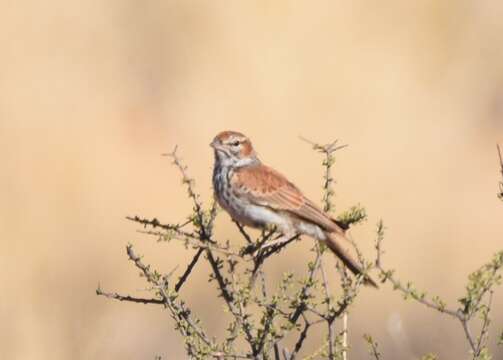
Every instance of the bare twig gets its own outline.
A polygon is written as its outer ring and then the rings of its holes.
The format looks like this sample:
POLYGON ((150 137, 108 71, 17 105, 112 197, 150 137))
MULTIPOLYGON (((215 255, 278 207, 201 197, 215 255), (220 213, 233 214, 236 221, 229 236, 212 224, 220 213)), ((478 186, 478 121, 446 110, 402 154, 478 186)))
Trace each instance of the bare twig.
POLYGON ((250 356, 246 355, 236 354, 221 352, 215 352, 210 354, 211 356, 217 359, 223 359, 221 360, 228 359, 250 359, 250 356))
MULTIPOLYGON (((224 247, 214 241, 202 242, 200 240, 189 238, 180 238, 176 237, 170 238, 167 239, 173 239, 184 242, 185 244, 190 246, 196 249, 208 249, 213 251, 219 253, 230 256, 241 258, 245 261, 250 261, 250 259, 245 259, 243 254, 233 251, 228 247, 224 247)), ((162 232, 158 231, 150 231, 138 230, 138 232, 143 234, 157 236, 160 241, 165 239, 166 234, 162 232)))
POLYGON ((501 149, 499 145, 498 143, 497 148, 499 159, 500 167, 500 171, 502 178, 502 179, 499 184, 499 191, 498 196, 502 201, 503 199, 503 157, 501 149))
POLYGON ((475 340, 473 336, 469 327, 468 320, 466 319, 462 319, 461 321, 460 319, 465 335, 466 339, 467 339, 472 350, 475 354, 476 349, 475 340))
POLYGON ((378 345, 376 341, 369 335, 368 334, 364 334, 364 336, 363 336, 365 340, 369 345, 370 347, 370 351, 369 351, 374 360, 379 360, 381 359, 381 355, 378 350, 378 345))
POLYGON ((427 299, 424 295, 424 293, 420 293, 409 285, 407 287, 395 278, 392 271, 384 269, 382 265, 382 243, 384 236, 384 230, 385 228, 381 220, 379 221, 375 246, 377 255, 375 263, 376 267, 379 271, 383 282, 390 281, 394 289, 401 291, 405 296, 410 297, 429 308, 433 309, 459 319, 461 315, 458 310, 447 309, 443 303, 437 298, 435 302, 427 299))
POLYGON ((500 165, 501 171, 502 177, 503 175, 503 157, 501 149, 498 143, 497 147, 499 158, 500 165))
POLYGON ((323 208, 325 212, 333 211, 333 205, 331 201, 331 198, 334 194, 332 187, 332 184, 334 180, 331 174, 332 167, 335 161, 334 154, 335 152, 348 146, 347 144, 343 145, 338 145, 338 139, 330 143, 323 145, 318 144, 303 137, 299 138, 311 145, 314 150, 319 152, 325 155, 325 159, 323 163, 325 170, 323 187, 324 191, 322 202, 323 202, 323 208))
POLYGON ((184 231, 180 230, 188 224, 192 222, 192 219, 186 222, 181 224, 177 224, 173 225, 160 223, 157 218, 151 219, 142 218, 138 216, 130 217, 132 216, 127 216, 126 219, 135 222, 142 224, 144 227, 149 226, 155 229, 157 227, 165 230, 169 232, 173 232, 178 235, 184 237, 196 239, 198 235, 184 231))
POLYGON ((201 254, 204 252, 204 249, 200 248, 199 249, 192 260, 187 267, 186 270, 180 278, 175 286, 175 291, 178 292, 183 285, 185 283, 189 276, 199 259, 201 254))
POLYGON ((480 334, 478 338, 474 353, 474 357, 477 358, 480 354, 482 350, 487 342, 488 330, 490 323, 489 313, 491 311, 493 295, 493 291, 490 291, 488 300, 487 304, 484 308, 482 314, 482 320, 483 322, 481 327, 480 334))
POLYGON ((233 221, 236 225, 239 231, 243 236, 246 241, 250 244, 253 244, 253 242, 251 239, 250 235, 246 232, 244 228, 239 222, 235 221, 233 221))
POLYGON ((121 295, 117 293, 111 293, 102 291, 101 287, 99 285, 96 291, 96 295, 102 296, 120 301, 132 302, 146 304, 151 304, 162 305, 164 304, 164 300, 160 299, 146 298, 140 298, 134 297, 127 295, 121 295))
POLYGON ((303 316, 304 322, 304 327, 300 334, 293 351, 290 356, 290 359, 294 360, 296 356, 302 347, 304 342, 307 337, 308 331, 311 325, 311 324, 307 319, 307 317, 303 316))
POLYGON ((279 347, 277 343, 275 343, 273 347, 274 351, 274 359, 277 360, 281 360, 280 355, 279 347))
POLYGON ((310 295, 310 291, 314 284, 314 277, 320 261, 321 255, 320 253, 317 253, 315 258, 314 263, 310 264, 310 268, 307 279, 306 279, 305 283, 299 292, 298 296, 296 296, 296 300, 298 300, 298 304, 295 309, 289 317, 289 321, 294 324, 295 324, 304 311, 307 309, 307 301, 310 295))
POLYGON ((294 360, 291 357, 291 356, 287 348, 283 348, 282 352, 283 354, 284 359, 287 360, 294 360))

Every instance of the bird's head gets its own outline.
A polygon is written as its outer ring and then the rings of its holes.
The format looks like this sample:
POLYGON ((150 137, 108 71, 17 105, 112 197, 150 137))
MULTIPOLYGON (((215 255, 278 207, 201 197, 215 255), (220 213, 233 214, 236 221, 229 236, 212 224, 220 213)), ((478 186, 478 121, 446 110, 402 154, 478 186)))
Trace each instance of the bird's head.
POLYGON ((218 134, 211 143, 210 145, 214 150, 216 159, 224 165, 243 166, 251 164, 258 161, 256 154, 250 141, 246 136, 241 133, 233 131, 223 131, 218 134))

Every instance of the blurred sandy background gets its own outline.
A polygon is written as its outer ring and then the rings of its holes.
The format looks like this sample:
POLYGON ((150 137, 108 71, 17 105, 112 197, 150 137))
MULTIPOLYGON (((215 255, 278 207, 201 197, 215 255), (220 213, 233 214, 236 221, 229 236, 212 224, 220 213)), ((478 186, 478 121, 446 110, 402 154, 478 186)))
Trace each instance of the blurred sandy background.
MULTIPOLYGON (((318 2, 142 1, 5 1, 0 2, 0 285, 0 359, 152 359, 156 354, 168 359, 184 359, 182 344, 167 313, 156 307, 119 303, 94 296, 99 281, 105 289, 143 295, 145 286, 125 256, 124 246, 130 241, 147 260, 165 272, 191 258, 181 246, 166 246, 135 232, 139 227, 124 220, 124 216, 138 214, 173 222, 180 221, 191 211, 177 173, 160 154, 178 144, 205 201, 211 198, 210 176, 213 158, 207 143, 222 129, 238 129, 251 137, 264 161, 284 172, 313 199, 320 199, 321 170, 319 156, 298 139, 299 134, 322 143, 338 138, 351 147, 339 153, 336 169, 338 210, 359 202, 368 208, 369 221, 352 232, 371 256, 374 225, 382 216, 387 227, 385 264, 398 270, 401 276, 453 303, 463 294, 466 276, 503 246, 503 204, 496 199, 498 171, 495 143, 503 141, 503 3, 495 1, 322 1, 318 2)), ((355 305, 350 320, 351 360, 368 358, 360 336, 367 331, 376 338, 386 359, 417 359, 430 350, 445 359, 463 359, 467 349, 460 326, 452 320, 405 301, 388 287, 376 293, 366 289, 355 305)), ((201 265, 194 273, 193 285, 183 289, 183 296, 201 315, 206 326, 219 334, 221 305, 209 302, 216 290, 206 283, 208 269, 201 265)), ((302 267, 310 241, 285 251, 276 272, 302 267)), ((503 327, 503 293, 501 288, 494 301, 493 333, 503 327)), ((225 214, 220 214, 217 230, 221 238, 236 238, 236 231, 225 214)), ((503 357, 501 348, 494 359, 503 357)))

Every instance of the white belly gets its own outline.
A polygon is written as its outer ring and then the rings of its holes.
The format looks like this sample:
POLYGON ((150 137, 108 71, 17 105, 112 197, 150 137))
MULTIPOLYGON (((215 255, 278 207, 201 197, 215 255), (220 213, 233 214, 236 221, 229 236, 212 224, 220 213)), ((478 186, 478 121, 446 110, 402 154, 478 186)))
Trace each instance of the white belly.
POLYGON ((245 209, 243 215, 253 223, 259 226, 273 225, 277 226, 280 230, 291 228, 291 223, 289 219, 286 215, 280 214, 266 207, 253 205, 248 205, 245 209))

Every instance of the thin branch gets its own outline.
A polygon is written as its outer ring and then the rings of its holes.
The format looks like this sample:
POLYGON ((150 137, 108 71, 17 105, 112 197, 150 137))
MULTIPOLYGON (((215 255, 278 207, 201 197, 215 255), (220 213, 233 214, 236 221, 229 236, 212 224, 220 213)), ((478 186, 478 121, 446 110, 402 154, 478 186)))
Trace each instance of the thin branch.
POLYGON ((214 256, 210 249, 206 249, 206 255, 209 262, 212 268, 214 276, 218 284, 221 291, 222 296, 228 305, 230 310, 233 311, 235 310, 233 304, 234 298, 231 292, 228 288, 228 281, 225 279, 220 270, 220 260, 214 256))
POLYGON ((306 305, 306 310, 307 310, 313 314, 321 319, 328 321, 330 319, 329 316, 328 316, 315 308, 309 305, 306 305))
POLYGON ((325 342, 325 343, 312 354, 311 355, 304 358, 302 359, 305 360, 313 360, 317 358, 318 358, 318 356, 322 354, 328 346, 328 341, 325 342))
POLYGON ((476 358, 477 357, 479 356, 481 352, 483 347, 487 341, 488 329, 490 322, 489 314, 491 310, 492 307, 493 291, 490 291, 489 296, 489 298, 486 306, 482 313, 483 317, 483 321, 481 329, 480 334, 478 337, 477 345, 476 346, 476 350, 474 354, 476 358))
POLYGON ((156 228, 160 228, 165 230, 169 232, 173 232, 179 235, 184 237, 196 239, 197 235, 193 233, 186 232, 181 230, 183 227, 192 222, 192 219, 186 222, 181 224, 166 224, 160 223, 157 218, 150 219, 142 218, 138 216, 126 216, 126 219, 135 222, 142 224, 145 227, 150 226, 155 229, 156 228))
POLYGON ((348 337, 348 312, 344 310, 343 317, 343 322, 342 341, 342 348, 343 346, 342 352, 343 360, 347 360, 348 337))
POLYGON ((360 276, 348 288, 344 293, 343 297, 338 302, 339 308, 332 310, 328 320, 332 321, 341 316, 353 302, 357 295, 359 290, 364 282, 364 278, 360 276))
POLYGON ((175 291, 178 292, 183 285, 185 283, 189 276, 199 259, 201 254, 204 252, 204 249, 200 248, 199 249, 192 260, 187 267, 184 273, 183 274, 179 279, 176 285, 175 286, 175 291))
POLYGON ((274 359, 277 360, 281 360, 280 355, 279 347, 278 343, 274 343, 273 350, 274 348, 274 359))
POLYGON ((294 360, 291 357, 289 352, 287 348, 283 348, 282 352, 283 354, 284 359, 287 360, 294 360))
POLYGON ((141 258, 134 253, 132 244, 128 244, 126 248, 127 254, 129 258, 133 263, 134 261, 135 266, 142 271, 143 275, 147 280, 149 282, 155 285, 158 285, 158 281, 156 278, 155 274, 151 272, 150 267, 150 266, 145 265, 141 260, 141 258))
POLYGON ((235 354, 231 354, 223 352, 215 352, 211 354, 211 356, 217 359, 250 359, 250 357, 246 355, 235 354))
POLYGON ((209 218, 207 223, 207 227, 208 231, 210 234, 213 233, 213 228, 214 224, 218 211, 218 205, 216 200, 214 198, 209 212, 209 218))
POLYGON ((302 347, 305 340, 306 340, 309 328, 310 328, 311 324, 304 315, 303 317, 304 321, 304 327, 299 336, 298 340, 296 341, 294 349, 290 356, 290 360, 294 360, 296 356, 302 347))
MULTIPOLYGON (((327 310, 327 313, 330 313, 332 309, 331 301, 331 297, 326 274, 323 264, 323 259, 324 258, 320 257, 319 266, 319 270, 321 274, 322 282, 325 298, 327 310)), ((329 348, 329 359, 333 359, 335 355, 334 352, 334 336, 333 321, 327 321, 328 334, 329 348)), ((321 251, 320 246, 317 242, 316 247, 317 247, 316 251, 321 251)))
POLYGON ((306 300, 309 298, 309 294, 310 288, 314 285, 312 285, 315 273, 318 267, 321 256, 321 254, 317 253, 314 263, 311 266, 309 272, 308 277, 298 296, 299 304, 289 317, 289 321, 295 324, 298 319, 307 308, 306 300))
POLYGON ((377 234, 375 243, 376 255, 375 266, 379 269, 381 269, 381 259, 382 255, 384 252, 382 249, 382 242, 384 238, 384 234, 385 228, 382 219, 378 221, 377 228, 377 234))
POLYGON ((498 143, 497 145, 497 149, 499 157, 500 166, 501 172, 502 177, 503 175, 503 157, 501 149, 498 143))
MULTIPOLYGON (((391 282, 394 288, 409 296, 418 302, 430 308, 449 315, 453 317, 457 318, 461 320, 463 316, 459 311, 445 308, 444 306, 440 305, 420 296, 416 296, 413 291, 403 286, 400 281, 396 280, 393 275, 386 275, 388 280, 391 282)), ((387 272, 383 269, 378 269, 385 273, 387 272)))
POLYGON ((236 225, 239 231, 243 236, 246 241, 250 244, 253 244, 253 241, 252 241, 250 236, 245 230, 243 226, 238 222, 233 220, 233 221, 236 225))
POLYGON ((474 338, 469 327, 468 320, 466 319, 462 319, 464 320, 460 320, 466 337, 473 352, 475 353, 476 351, 476 347, 474 338))
POLYGON ((331 201, 331 197, 335 194, 332 189, 332 184, 334 180, 331 174, 331 170, 333 165, 335 161, 334 157, 334 153, 339 150, 347 147, 347 144, 343 145, 338 145, 338 139, 330 143, 323 145, 318 144, 303 137, 300 137, 301 140, 311 145, 314 150, 319 152, 325 155, 325 160, 323 161, 323 165, 325 169, 323 188, 324 189, 323 200, 323 208, 325 212, 333 211, 333 205, 331 201))
POLYGON ((149 304, 164 305, 164 300, 160 299, 146 298, 140 298, 134 297, 127 295, 121 295, 117 293, 111 293, 102 291, 102 290, 99 285, 96 291, 96 295, 102 296, 120 301, 132 302, 145 304, 149 304))
POLYGON ((500 144, 497 144, 497 148, 499 159, 500 167, 500 171, 502 178, 502 179, 499 184, 499 190, 498 197, 501 199, 499 200, 503 200, 503 158, 502 151, 499 145, 500 144))
POLYGON ((260 338, 258 339, 256 351, 257 355, 262 352, 262 350, 264 347, 267 336, 268 335, 274 319, 276 313, 276 309, 277 305, 273 304, 271 304, 271 305, 267 307, 262 321, 264 324, 260 338))
POLYGON ((373 339, 370 335, 366 334, 363 335, 365 336, 363 336, 366 342, 369 344, 370 348, 370 354, 375 360, 379 360, 381 359, 381 355, 378 350, 378 346, 377 342, 373 340, 373 339))
MULTIPOLYGON (((241 258, 245 261, 251 261, 248 259, 244 259, 242 254, 232 250, 228 247, 223 247, 216 242, 212 240, 204 243, 197 239, 187 238, 183 238, 173 237, 174 240, 181 241, 190 246, 196 249, 208 249, 225 255, 230 256, 241 258)), ((159 237, 159 241, 163 240, 166 235, 162 232, 158 231, 148 231, 138 230, 138 232, 143 234, 155 236, 159 237)))
POLYGON ((326 152, 328 148, 330 152, 334 152, 338 150, 350 146, 346 144, 342 145, 337 145, 337 144, 339 140, 337 139, 330 143, 325 145, 321 145, 309 140, 302 136, 299 136, 299 139, 309 144, 314 148, 312 149, 322 152, 326 152))
POLYGON ((377 254, 376 259, 376 268, 380 271, 383 282, 390 281, 394 289, 402 292, 405 296, 410 297, 427 307, 449 315, 460 320, 464 318, 463 314, 457 310, 447 309, 444 304, 439 301, 434 302, 427 299, 422 294, 418 294, 413 288, 403 286, 401 282, 396 279, 393 275, 393 271, 384 269, 381 263, 382 259, 382 250, 381 248, 384 235, 384 226, 381 220, 378 224, 378 231, 375 246, 377 254))

